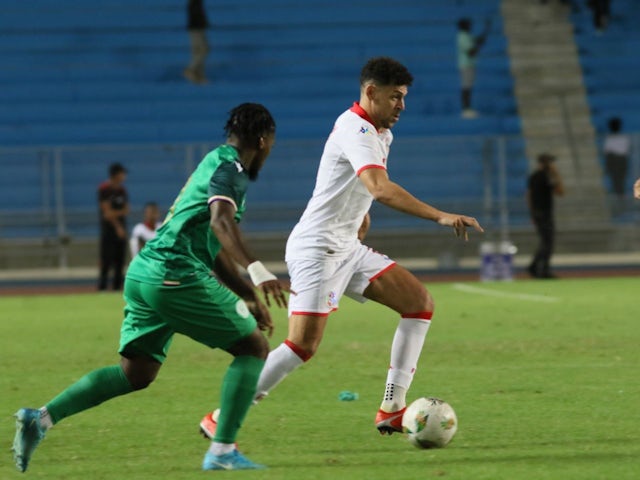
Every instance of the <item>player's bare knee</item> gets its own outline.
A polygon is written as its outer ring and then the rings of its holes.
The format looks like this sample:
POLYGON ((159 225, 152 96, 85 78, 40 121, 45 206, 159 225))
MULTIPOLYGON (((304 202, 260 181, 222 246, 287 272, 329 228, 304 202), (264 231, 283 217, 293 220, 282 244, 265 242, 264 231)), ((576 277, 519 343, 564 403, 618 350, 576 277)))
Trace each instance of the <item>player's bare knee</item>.
POLYGON ((410 313, 423 312, 431 314, 433 313, 435 306, 434 300, 430 292, 425 288, 422 285, 414 294, 411 304, 406 306, 406 311, 400 313, 410 313))
POLYGON ((269 346, 268 342, 262 333, 257 328, 251 334, 241 339, 228 349, 226 351, 235 356, 252 356, 263 359, 267 358, 269 351, 269 346))
POLYGON ((156 378, 160 365, 159 363, 141 358, 122 358, 121 366, 126 377, 133 390, 141 390, 147 388, 156 378))

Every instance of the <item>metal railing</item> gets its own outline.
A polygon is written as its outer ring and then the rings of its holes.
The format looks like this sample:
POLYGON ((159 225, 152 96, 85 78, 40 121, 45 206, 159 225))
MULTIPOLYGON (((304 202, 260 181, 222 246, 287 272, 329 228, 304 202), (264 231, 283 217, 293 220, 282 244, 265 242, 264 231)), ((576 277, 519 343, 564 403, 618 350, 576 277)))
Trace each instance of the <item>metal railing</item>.
MULTIPOLYGON (((116 161, 124 164, 129 170, 127 183, 132 209, 129 221, 130 226, 140 220, 143 205, 148 201, 155 201, 164 209, 168 208, 188 176, 200 160, 216 144, 200 143, 166 144, 49 146, 14 148, 0 148, 0 201, 0 244, 13 246, 11 255, 29 255, 33 245, 47 245, 58 265, 66 265, 66 247, 72 242, 96 240, 98 232, 98 210, 96 192, 98 184, 106 178, 109 164, 116 161)), ((390 176, 416 196, 442 209, 475 215, 496 240, 507 240, 515 229, 529 227, 524 191, 530 167, 526 157, 524 140, 518 136, 466 136, 462 137, 397 138, 392 147, 389 166, 390 176)), ((312 190, 324 140, 286 140, 279 140, 258 182, 249 189, 249 206, 243 229, 256 236, 288 232, 297 220, 312 190)), ((376 204, 373 210, 375 228, 383 232, 419 230, 427 234, 434 227, 376 204)), ((627 224, 637 223, 640 218, 638 203, 632 201, 630 189, 633 179, 640 177, 640 134, 632 134, 633 146, 627 182, 629 190, 625 216, 612 221, 627 224)), ((0 258, 9 250, 1 248, 0 258)), ((603 184, 607 189, 608 181, 605 177, 603 184)))

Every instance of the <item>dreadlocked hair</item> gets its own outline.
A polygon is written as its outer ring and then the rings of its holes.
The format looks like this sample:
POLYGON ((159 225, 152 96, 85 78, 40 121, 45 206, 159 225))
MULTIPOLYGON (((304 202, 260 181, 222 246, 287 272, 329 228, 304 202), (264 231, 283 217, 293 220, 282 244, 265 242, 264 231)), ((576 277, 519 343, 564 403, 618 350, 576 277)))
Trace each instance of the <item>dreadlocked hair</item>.
POLYGON ((256 143, 260 137, 274 133, 276 128, 275 121, 269 111, 263 105, 255 103, 243 103, 232 109, 229 113, 229 118, 224 128, 227 137, 233 134, 242 142, 250 144, 256 143))
POLYGON ((376 84, 382 86, 411 86, 413 81, 413 76, 404 65, 392 58, 388 57, 374 57, 367 62, 362 69, 360 79, 360 84, 363 85, 372 80, 376 84))

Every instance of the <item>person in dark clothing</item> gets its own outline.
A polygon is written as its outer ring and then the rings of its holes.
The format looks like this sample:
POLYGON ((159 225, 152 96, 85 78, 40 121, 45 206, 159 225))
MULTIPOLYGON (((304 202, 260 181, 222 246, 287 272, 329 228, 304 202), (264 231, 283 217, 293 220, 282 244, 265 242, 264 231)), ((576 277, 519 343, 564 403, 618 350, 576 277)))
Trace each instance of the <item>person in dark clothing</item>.
POLYGON ((205 63, 209 50, 209 46, 206 35, 206 31, 209 25, 204 6, 203 0, 189 0, 188 5, 188 19, 187 28, 189 32, 191 47, 191 62, 184 71, 184 75, 186 79, 193 83, 200 84, 208 83, 205 72, 205 63))
POLYGON ((564 195, 564 187, 558 171, 554 164, 555 156, 544 152, 538 156, 538 168, 528 177, 527 200, 531 217, 539 237, 539 245, 528 268, 528 272, 535 278, 555 278, 550 269, 550 260, 553 250, 555 231, 553 208, 553 195, 564 195))
POLYGON ((606 30, 608 23, 610 15, 610 6, 611 0, 590 0, 587 2, 593 13, 593 21, 595 29, 598 33, 602 33, 606 30))
POLYGON ((100 217, 100 268, 98 290, 106 290, 110 271, 113 270, 113 277, 112 286, 113 290, 121 290, 123 285, 123 274, 127 242, 126 217, 129 212, 128 194, 124 186, 127 173, 126 169, 120 163, 113 163, 109 169, 109 179, 98 186, 98 198, 100 217))

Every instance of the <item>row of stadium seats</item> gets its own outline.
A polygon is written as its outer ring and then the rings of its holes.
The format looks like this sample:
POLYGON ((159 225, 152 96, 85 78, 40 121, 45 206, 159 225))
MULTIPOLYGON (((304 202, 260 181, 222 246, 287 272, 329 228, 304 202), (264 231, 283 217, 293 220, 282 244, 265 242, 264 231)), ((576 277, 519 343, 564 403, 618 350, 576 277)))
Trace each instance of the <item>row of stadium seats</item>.
MULTIPOLYGON (((260 101, 271 109, 278 123, 278 142, 260 182, 252 186, 250 198, 264 205, 279 205, 274 221, 248 217, 249 226, 262 231, 293 220, 287 214, 299 212, 311 191, 322 146, 336 116, 357 99, 359 70, 364 60, 375 55, 392 55, 409 66, 415 77, 402 119, 396 127, 391 170, 396 179, 434 201, 458 195, 483 197, 484 137, 520 133, 498 0, 401 0, 391 3, 381 0, 327 1, 313 5, 292 0, 273 0, 266 9, 258 0, 206 2, 212 26, 209 37, 212 48, 207 72, 213 83, 197 87, 181 78, 189 53, 184 0, 111 0, 79 6, 71 0, 34 0, 27 5, 19 2, 0 6, 0 51, 4 57, 0 77, 0 143, 6 146, 61 146, 61 170, 56 173, 52 158, 42 159, 37 150, 15 157, 0 150, 1 160, 11 174, 0 181, 0 200, 5 209, 30 211, 56 205, 55 180, 62 181, 65 212, 69 215, 68 227, 74 235, 95 235, 95 224, 87 226, 85 218, 95 218, 95 187, 105 176, 107 164, 115 160, 124 162, 130 171, 128 182, 132 203, 139 206, 152 198, 166 208, 188 175, 183 149, 164 147, 181 142, 219 142, 227 110, 242 101, 260 101), (483 115, 475 120, 461 120, 455 42, 457 20, 463 16, 473 17, 478 31, 485 18, 493 18, 493 29, 480 59, 473 104, 483 115), (112 151, 110 144, 148 144, 139 153, 112 151), (444 141, 430 140, 427 147, 415 139, 442 135, 444 141), (100 144, 100 148, 82 150, 84 144, 100 144)), ((514 179, 509 191, 517 191, 527 167, 522 141, 508 149, 508 173, 514 179)))

